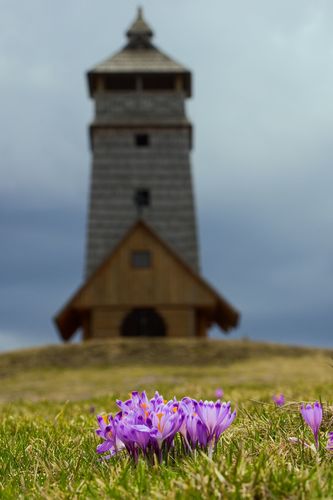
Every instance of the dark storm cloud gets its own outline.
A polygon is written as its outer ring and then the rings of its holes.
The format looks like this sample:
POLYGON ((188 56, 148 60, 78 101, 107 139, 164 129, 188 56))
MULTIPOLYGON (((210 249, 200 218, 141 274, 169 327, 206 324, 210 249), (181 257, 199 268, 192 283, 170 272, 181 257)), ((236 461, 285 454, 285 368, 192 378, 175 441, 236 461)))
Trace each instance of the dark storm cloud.
MULTIPOLYGON (((333 110, 333 3, 327 0, 235 1, 172 0, 168 2, 147 0, 143 2, 147 19, 155 29, 157 45, 194 71, 194 97, 187 108, 195 127, 195 147, 192 155, 199 221, 203 272, 216 287, 242 311, 242 326, 236 336, 333 345, 332 305, 333 147, 331 138, 333 110)), ((0 24, 1 163, 0 204, 1 212, 0 349, 56 341, 57 337, 50 319, 81 281, 82 276, 90 158, 87 128, 93 114, 84 79, 85 71, 122 46, 124 31, 132 20, 137 5, 135 1, 75 0, 59 4, 47 0, 3 1, 0 24)))
POLYGON ((5 205, 1 211, 3 218, 2 231, 5 236, 2 241, 1 248, 0 315, 1 319, 0 344, 2 348, 11 348, 38 343, 48 343, 57 341, 51 318, 82 280, 84 234, 85 223, 84 218, 85 208, 79 211, 74 209, 64 211, 61 207, 40 209, 32 209, 22 206, 12 208, 9 213, 5 205))

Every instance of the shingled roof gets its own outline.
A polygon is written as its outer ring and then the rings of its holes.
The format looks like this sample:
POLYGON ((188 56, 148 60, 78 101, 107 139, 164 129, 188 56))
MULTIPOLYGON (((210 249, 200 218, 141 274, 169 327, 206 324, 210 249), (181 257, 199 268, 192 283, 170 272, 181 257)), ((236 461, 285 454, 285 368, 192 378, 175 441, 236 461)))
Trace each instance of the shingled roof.
POLYGON ((125 47, 125 48, 96 66, 89 73, 151 73, 183 73, 188 71, 181 65, 173 60, 168 56, 155 47, 135 49, 125 47))
POLYGON ((161 73, 172 74, 183 74, 190 75, 190 71, 154 46, 152 42, 153 32, 144 19, 142 9, 139 7, 136 19, 126 33, 128 40, 127 44, 121 50, 95 66, 88 73, 88 77, 90 89, 92 88, 92 82, 95 76, 99 74, 126 74, 130 73, 151 74, 161 73))

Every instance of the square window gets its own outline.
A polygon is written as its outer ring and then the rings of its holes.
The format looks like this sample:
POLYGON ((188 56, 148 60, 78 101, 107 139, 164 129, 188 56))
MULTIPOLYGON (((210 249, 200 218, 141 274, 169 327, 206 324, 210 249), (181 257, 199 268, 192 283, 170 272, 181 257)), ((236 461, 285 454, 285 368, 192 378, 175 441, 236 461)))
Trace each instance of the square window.
POLYGON ((132 252, 131 257, 131 263, 134 268, 147 268, 151 267, 151 255, 150 251, 146 250, 137 250, 132 252))
POLYGON ((148 134, 136 134, 135 137, 135 143, 137 147, 148 147, 149 145, 149 138, 148 134))
POLYGON ((135 203, 138 208, 146 207, 150 206, 151 203, 150 192, 148 189, 144 188, 136 190, 136 191, 134 195, 134 201, 135 203))

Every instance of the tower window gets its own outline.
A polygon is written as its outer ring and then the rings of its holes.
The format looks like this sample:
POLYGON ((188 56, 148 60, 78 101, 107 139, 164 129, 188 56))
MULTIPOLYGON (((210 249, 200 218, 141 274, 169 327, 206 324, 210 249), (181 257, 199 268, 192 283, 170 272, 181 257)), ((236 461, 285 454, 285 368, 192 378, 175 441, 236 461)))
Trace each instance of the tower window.
POLYGON ((149 138, 148 134, 136 134, 135 137, 135 143, 137 147, 148 147, 149 145, 149 138))
POLYGON ((109 76, 104 79, 105 84, 105 88, 108 90, 115 91, 134 91, 136 88, 136 80, 134 76, 130 75, 111 75, 113 76, 109 76))
POLYGON ((151 202, 150 192, 148 189, 144 188, 136 190, 134 197, 134 201, 138 209, 142 209, 142 208, 150 206, 151 202))
POLYGON ((150 251, 146 250, 136 250, 132 252, 131 257, 131 261, 132 267, 137 268, 144 269, 142 268, 147 268, 151 267, 151 255, 150 251))
POLYGON ((175 89, 175 77, 171 75, 162 75, 145 75, 143 78, 143 89, 148 91, 155 90, 162 90, 171 91, 175 89))

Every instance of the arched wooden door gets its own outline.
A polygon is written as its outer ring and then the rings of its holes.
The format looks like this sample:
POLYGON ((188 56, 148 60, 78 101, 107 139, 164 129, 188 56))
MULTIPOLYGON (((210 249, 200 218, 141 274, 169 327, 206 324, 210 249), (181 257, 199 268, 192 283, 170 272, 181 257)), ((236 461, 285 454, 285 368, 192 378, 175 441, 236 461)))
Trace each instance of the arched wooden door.
POLYGON ((124 319, 121 326, 121 335, 128 337, 158 337, 166 335, 166 327, 165 322, 160 314, 159 314, 152 308, 136 308, 131 311, 124 319))

